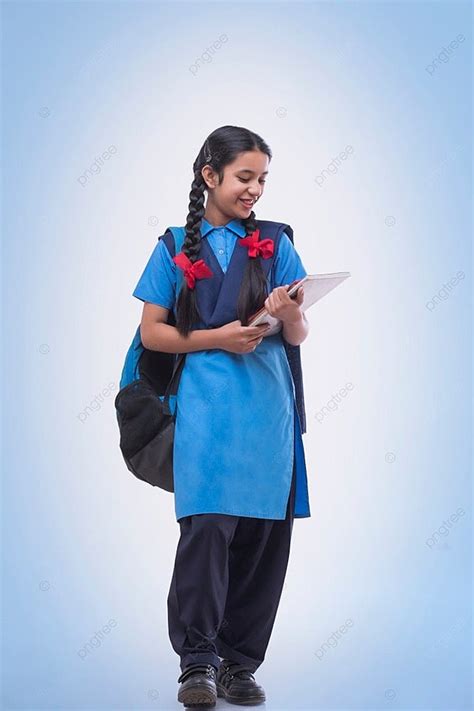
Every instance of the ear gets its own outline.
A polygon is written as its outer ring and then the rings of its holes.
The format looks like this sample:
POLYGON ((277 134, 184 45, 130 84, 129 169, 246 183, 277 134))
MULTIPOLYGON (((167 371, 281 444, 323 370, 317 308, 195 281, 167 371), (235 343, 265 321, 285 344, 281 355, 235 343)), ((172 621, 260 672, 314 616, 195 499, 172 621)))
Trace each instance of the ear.
POLYGON ((217 175, 209 165, 205 165, 201 170, 201 174, 208 188, 215 188, 217 184, 217 175))

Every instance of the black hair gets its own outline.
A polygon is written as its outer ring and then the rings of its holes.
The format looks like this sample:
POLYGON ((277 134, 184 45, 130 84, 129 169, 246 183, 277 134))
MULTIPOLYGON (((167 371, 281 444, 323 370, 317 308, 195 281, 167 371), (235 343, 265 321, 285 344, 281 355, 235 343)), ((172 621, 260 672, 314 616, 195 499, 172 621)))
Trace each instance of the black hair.
MULTIPOLYGON (((223 179, 225 166, 233 162, 241 152, 257 150, 272 158, 272 151, 260 136, 246 128, 233 126, 222 126, 211 133, 203 144, 193 165, 194 178, 191 186, 189 208, 185 229, 185 238, 181 249, 193 264, 198 259, 201 245, 200 229, 204 212, 204 192, 208 187, 200 171, 207 163, 218 175, 220 184, 223 179)), ((267 296, 267 283, 260 259, 257 257, 248 259, 242 280, 237 305, 237 316, 243 325, 248 325, 248 317, 262 306, 267 296)), ((197 306, 195 290, 188 287, 184 278, 177 302, 177 313, 176 326, 181 335, 187 336, 196 321, 201 319, 197 306)), ((242 221, 248 236, 258 228, 253 210, 249 216, 242 221)))

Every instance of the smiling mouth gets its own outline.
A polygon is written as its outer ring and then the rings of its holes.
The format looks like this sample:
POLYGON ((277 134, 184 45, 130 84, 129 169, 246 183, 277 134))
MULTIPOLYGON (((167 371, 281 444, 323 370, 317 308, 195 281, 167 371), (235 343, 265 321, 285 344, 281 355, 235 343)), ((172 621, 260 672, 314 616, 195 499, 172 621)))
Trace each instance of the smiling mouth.
POLYGON ((255 203, 257 201, 253 200, 248 200, 240 199, 240 201, 244 203, 247 207, 252 207, 255 203))

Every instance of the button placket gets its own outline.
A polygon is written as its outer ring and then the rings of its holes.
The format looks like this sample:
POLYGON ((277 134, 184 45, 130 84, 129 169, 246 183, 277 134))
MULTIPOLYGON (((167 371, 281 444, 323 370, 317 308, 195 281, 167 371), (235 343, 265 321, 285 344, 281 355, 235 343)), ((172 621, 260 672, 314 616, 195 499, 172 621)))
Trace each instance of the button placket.
MULTIPOLYGON (((226 254, 225 247, 225 229, 222 229, 218 231, 219 238, 218 247, 217 251, 219 255, 223 255, 226 254)), ((227 267, 227 259, 224 259, 224 264, 221 263, 221 267, 222 267, 224 272, 226 271, 227 267)))

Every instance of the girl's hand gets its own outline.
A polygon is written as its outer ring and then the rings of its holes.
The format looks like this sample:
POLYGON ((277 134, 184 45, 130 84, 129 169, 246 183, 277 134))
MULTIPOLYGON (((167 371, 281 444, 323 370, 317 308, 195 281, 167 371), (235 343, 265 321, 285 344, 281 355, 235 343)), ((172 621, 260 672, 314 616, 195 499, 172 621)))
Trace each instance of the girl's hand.
POLYGON ((280 287, 276 287, 266 299, 264 305, 270 315, 281 320, 283 323, 295 323, 302 319, 302 312, 299 306, 303 303, 304 293, 303 286, 299 288, 294 299, 289 296, 287 290, 289 285, 285 285, 280 287))
POLYGON ((233 353, 246 353, 254 351, 261 342, 265 333, 270 329, 269 325, 265 323, 257 326, 242 326, 241 321, 236 320, 217 328, 219 338, 217 347, 233 353))

